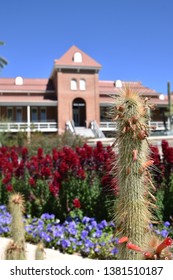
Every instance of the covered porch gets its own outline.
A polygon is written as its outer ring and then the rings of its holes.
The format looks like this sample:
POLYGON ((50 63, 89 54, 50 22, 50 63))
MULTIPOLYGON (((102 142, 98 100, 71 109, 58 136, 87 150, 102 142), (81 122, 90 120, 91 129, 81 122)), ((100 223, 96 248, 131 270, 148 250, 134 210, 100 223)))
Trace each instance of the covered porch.
POLYGON ((42 132, 58 132, 57 113, 57 101, 45 102, 41 103, 33 102, 28 103, 20 102, 16 103, 10 102, 4 104, 0 103, 0 132, 17 132, 21 131, 29 133, 37 131, 42 132))

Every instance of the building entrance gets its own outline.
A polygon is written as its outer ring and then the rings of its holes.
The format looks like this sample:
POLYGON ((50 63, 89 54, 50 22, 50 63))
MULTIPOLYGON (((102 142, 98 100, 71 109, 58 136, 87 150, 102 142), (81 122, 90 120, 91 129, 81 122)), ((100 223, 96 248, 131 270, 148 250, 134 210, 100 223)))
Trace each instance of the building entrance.
POLYGON ((78 98, 74 99, 72 107, 73 111, 73 119, 75 126, 86 126, 86 105, 85 101, 81 98, 78 98))

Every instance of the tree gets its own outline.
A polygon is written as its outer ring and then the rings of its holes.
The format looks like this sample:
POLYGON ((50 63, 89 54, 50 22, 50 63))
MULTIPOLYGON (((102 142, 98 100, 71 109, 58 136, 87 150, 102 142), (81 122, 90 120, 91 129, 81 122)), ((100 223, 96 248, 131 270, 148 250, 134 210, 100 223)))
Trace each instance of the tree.
MULTIPOLYGON (((7 66, 7 60, 5 58, 1 57, 0 58, 0 71, 6 64, 7 66)), ((4 44, 4 42, 0 41, 0 46, 3 46, 4 44)))

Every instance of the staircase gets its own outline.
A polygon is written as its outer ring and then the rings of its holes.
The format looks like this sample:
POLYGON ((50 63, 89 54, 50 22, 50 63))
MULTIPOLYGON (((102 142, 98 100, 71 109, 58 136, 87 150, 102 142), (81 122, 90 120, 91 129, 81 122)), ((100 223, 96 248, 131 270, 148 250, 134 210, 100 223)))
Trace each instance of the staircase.
POLYGON ((96 121, 91 121, 90 126, 92 128, 81 127, 75 126, 73 119, 72 121, 67 121, 66 124, 66 130, 70 131, 71 133, 75 135, 79 135, 86 138, 105 138, 105 136, 103 132, 100 129, 96 121))
POLYGON ((93 131, 92 130, 92 129, 84 127, 75 127, 75 134, 78 135, 79 135, 86 138, 95 138, 95 135, 93 131))

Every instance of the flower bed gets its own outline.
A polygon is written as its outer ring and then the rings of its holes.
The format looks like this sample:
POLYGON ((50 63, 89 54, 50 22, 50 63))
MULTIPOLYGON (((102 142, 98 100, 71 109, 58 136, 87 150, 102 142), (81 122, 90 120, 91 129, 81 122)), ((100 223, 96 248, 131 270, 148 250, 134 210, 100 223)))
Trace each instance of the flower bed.
MULTIPOLYGON (((86 216, 94 217, 99 221, 104 219, 108 220, 112 220, 112 208, 116 202, 116 198, 118 194, 118 187, 116 179, 112 179, 111 171, 112 167, 111 162, 116 156, 109 145, 105 149, 99 141, 94 149, 86 144, 81 147, 71 148, 66 146, 60 150, 53 148, 51 154, 44 154, 43 148, 39 148, 36 155, 30 156, 28 150, 24 147, 19 149, 14 147, 10 148, 6 147, 0 147, 0 204, 7 204, 9 194, 13 191, 23 193, 26 201, 26 213, 39 217, 42 213, 47 212, 55 214, 61 221, 65 220, 70 211, 76 208, 80 208, 86 216)), ((156 188, 156 195, 158 207, 156 211, 157 220, 169 219, 173 212, 171 200, 173 199, 172 192, 173 181, 172 174, 173 163, 172 159, 173 151, 166 141, 162 141, 163 155, 163 159, 161 159, 158 148, 154 146, 150 146, 151 152, 151 156, 154 161, 154 167, 152 171, 156 188)))
POLYGON ((4 147, 0 148, 0 204, 6 204, 8 200, 8 194, 14 191, 19 192, 24 194, 26 202, 26 212, 34 216, 39 216, 43 213, 48 211, 55 214, 59 219, 64 220, 70 211, 77 207, 81 207, 86 216, 95 216, 99 220, 105 218, 109 219, 110 205, 116 194, 116 189, 110 189, 111 175, 107 176, 108 163, 114 155, 110 147, 104 148, 99 141, 96 147, 92 148, 86 144, 82 147, 76 147, 76 151, 69 147, 65 147, 61 150, 53 149, 51 154, 44 155, 42 147, 38 149, 37 155, 30 157, 27 150, 24 146, 19 154, 16 148, 10 148, 4 147), (106 175, 106 180, 102 179, 106 175))
MULTIPOLYGON (((33 243, 37 243, 42 240, 47 248, 56 249, 62 252, 72 254, 76 253, 81 255, 85 257, 96 259, 116 259, 118 252, 118 239, 116 236, 116 230, 114 222, 108 222, 105 220, 98 222, 93 218, 85 217, 76 217, 76 214, 81 214, 80 212, 76 213, 72 212, 70 216, 62 223, 56 218, 54 214, 46 213, 42 214, 40 218, 33 218, 28 215, 24 220, 26 233, 26 241, 33 243)), ((2 205, 0 207, 0 236, 9 237, 10 233, 11 216, 7 210, 6 206, 2 205)), ((159 237, 166 238, 169 234, 169 236, 173 237, 173 228, 171 224, 167 221, 156 228, 156 227, 151 226, 151 230, 155 232, 159 237)))

